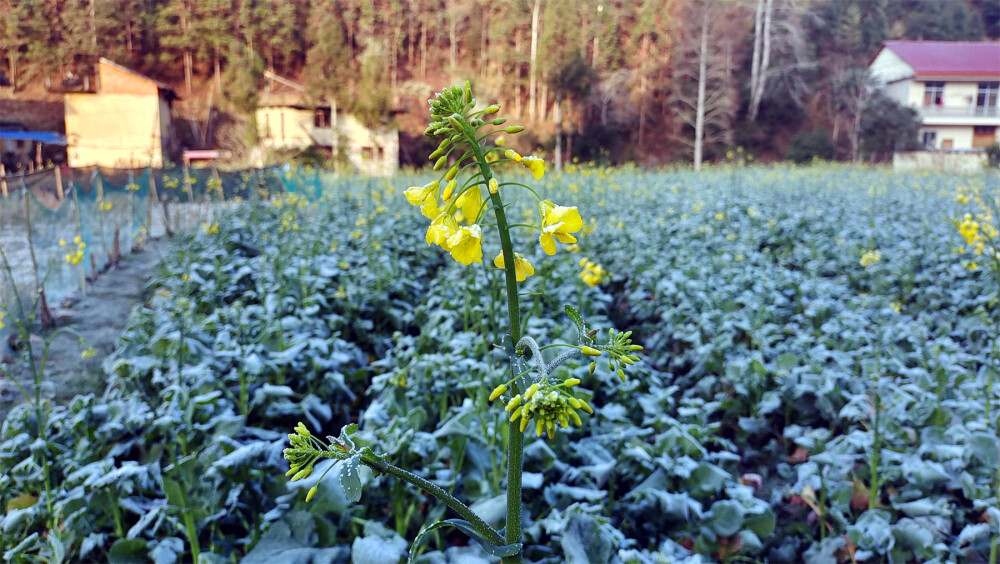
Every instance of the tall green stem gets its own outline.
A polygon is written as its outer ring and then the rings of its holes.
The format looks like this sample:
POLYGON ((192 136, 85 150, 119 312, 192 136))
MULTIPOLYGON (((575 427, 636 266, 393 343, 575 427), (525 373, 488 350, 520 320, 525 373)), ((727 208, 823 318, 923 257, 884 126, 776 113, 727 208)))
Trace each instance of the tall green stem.
MULTIPOLYGON (((521 527, 522 480, 523 462, 523 434, 518 425, 508 422, 507 469, 507 506, 505 532, 505 542, 509 544, 520 543, 522 534, 521 527)), ((504 261, 509 321, 509 333, 512 345, 520 340, 520 320, 519 303, 514 254, 510 237, 509 228, 502 200, 498 192, 490 194, 491 203, 496 217, 504 261)), ((478 163, 483 177, 483 182, 488 186, 493 173, 474 134, 466 124, 463 128, 478 163)), ((502 564, 520 564, 522 560, 520 552, 516 555, 502 558, 502 564)), ((510 379, 515 380, 513 393, 518 393, 512 357, 510 365, 510 379)))

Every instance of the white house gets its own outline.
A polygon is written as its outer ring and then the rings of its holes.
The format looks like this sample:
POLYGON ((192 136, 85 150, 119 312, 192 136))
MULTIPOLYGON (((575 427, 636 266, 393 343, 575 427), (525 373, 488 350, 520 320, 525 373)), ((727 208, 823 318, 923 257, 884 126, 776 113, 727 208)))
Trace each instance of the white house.
POLYGON ((886 94, 901 104, 916 109, 921 119, 920 137, 925 149, 946 150, 969 150, 988 146, 999 141, 1000 115, 1000 42, 903 41, 886 41, 869 65, 869 72, 886 94))
POLYGON ((369 129, 351 115, 341 112, 333 113, 330 105, 316 105, 305 102, 305 86, 270 72, 265 72, 266 85, 260 96, 256 116, 259 135, 263 146, 272 149, 304 149, 311 146, 319 147, 328 154, 343 155, 355 171, 363 174, 388 176, 397 173, 399 161, 399 137, 397 129, 389 127, 369 129))

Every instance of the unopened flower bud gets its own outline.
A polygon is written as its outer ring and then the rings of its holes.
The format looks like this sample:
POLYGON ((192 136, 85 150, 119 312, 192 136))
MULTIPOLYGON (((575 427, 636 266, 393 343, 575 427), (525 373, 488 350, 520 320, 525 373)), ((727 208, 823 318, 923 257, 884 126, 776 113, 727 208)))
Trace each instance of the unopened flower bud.
POLYGON ((485 109, 483 113, 483 115, 488 115, 493 114, 498 112, 500 108, 500 104, 493 104, 485 109))
POLYGON ((582 422, 578 414, 574 411, 570 411, 569 414, 570 417, 576 426, 582 426, 582 422))
POLYGON ((515 134, 520 132, 524 130, 524 126, 518 125, 512 125, 507 127, 504 131, 509 134, 515 134))
POLYGON ((589 367, 589 371, 591 375, 592 374, 595 372, 596 368, 596 362, 591 362, 589 367))
POLYGON ((459 170, 457 165, 454 165, 447 171, 444 177, 445 181, 450 181, 454 179, 457 175, 459 170))
POLYGON ((498 117, 493 119, 490 123, 493 125, 500 125, 506 122, 507 120, 508 119, 502 117, 498 117))
POLYGON ((509 401, 505 409, 506 411, 510 412, 516 408, 520 405, 522 401, 522 395, 517 395, 509 401))
POLYGON ((621 369, 617 369, 617 373, 622 382, 625 383, 626 381, 626 377, 624 371, 621 369))
POLYGON ((636 351, 643 350, 643 347, 640 345, 630 345, 630 347, 629 347, 631 351, 636 351))
POLYGON ((521 420, 519 427, 520 432, 524 432, 527 426, 529 421, 529 417, 522 417, 521 420))
POLYGON ((594 413, 592 407, 584 400, 578 400, 581 409, 591 415, 594 413))
POLYGON ((497 194, 498 192, 498 183, 496 179, 494 178, 489 179, 488 188, 490 194, 497 194))
POLYGON ((540 386, 536 383, 533 383, 524 394, 524 399, 529 399, 539 390, 540 386))
POLYGON ((448 182, 442 195, 442 198, 446 201, 450 201, 457 187, 457 180, 452 180, 448 182))
POLYGON ((447 162, 447 156, 441 156, 434 165, 433 170, 436 171, 443 167, 447 162))
POLYGON ((523 407, 519 407, 513 411, 509 420, 510 422, 514 422, 515 421, 522 415, 523 407))
POLYGON ((489 401, 493 401, 505 392, 507 388, 506 384, 501 384, 495 388, 489 397, 489 401))
POLYGON ((569 378, 564 381, 564 385, 567 387, 572 387, 580 384, 582 380, 575 378, 569 378))
POLYGON ((585 345, 580 348, 580 350, 584 355, 596 357, 601 355, 602 352, 594 348, 585 345))
POLYGON ((311 501, 315 496, 318 490, 317 486, 314 486, 309 489, 307 493, 306 500, 305 500, 307 503, 311 501))
POLYGON ((507 149, 504 153, 505 157, 516 162, 521 162, 522 158, 520 154, 515 151, 511 149, 507 149))
POLYGON ((444 154, 445 150, 445 148, 444 147, 440 147, 437 149, 429 155, 428 160, 432 161, 440 157, 444 154))

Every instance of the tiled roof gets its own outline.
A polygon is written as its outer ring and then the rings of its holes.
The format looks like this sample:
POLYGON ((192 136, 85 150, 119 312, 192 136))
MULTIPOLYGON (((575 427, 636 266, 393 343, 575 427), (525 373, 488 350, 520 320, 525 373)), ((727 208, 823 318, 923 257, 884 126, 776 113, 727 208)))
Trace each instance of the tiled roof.
POLYGON ((1000 42, 910 41, 900 41, 884 41, 884 48, 890 49, 913 68, 916 76, 942 76, 1000 78, 1000 42))

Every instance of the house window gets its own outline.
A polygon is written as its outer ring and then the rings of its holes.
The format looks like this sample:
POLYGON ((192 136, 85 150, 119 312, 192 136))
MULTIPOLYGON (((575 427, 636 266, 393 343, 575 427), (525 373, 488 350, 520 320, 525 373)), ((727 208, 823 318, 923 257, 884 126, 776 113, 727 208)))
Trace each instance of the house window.
POLYGON ((997 114, 998 98, 998 94, 1000 94, 1000 82, 980 82, 978 86, 978 92, 976 106, 976 115, 988 115, 992 116, 997 114))
POLYGON ((373 157, 373 148, 369 146, 365 146, 367 147, 362 147, 361 151, 361 155, 363 160, 371 160, 373 157))
POLYGON ((936 139, 936 131, 925 131, 922 136, 922 140, 924 149, 929 150, 935 149, 936 139))
POLYGON ((380 162, 385 160, 385 151, 383 147, 379 146, 377 149, 377 157, 380 162))
POLYGON ((326 128, 331 126, 331 113, 330 109, 324 109, 320 108, 315 110, 314 115, 314 126, 318 128, 326 128))
POLYGON ((943 105, 943 100, 944 82, 926 82, 925 85, 924 106, 929 106, 934 105, 939 106, 943 105))

